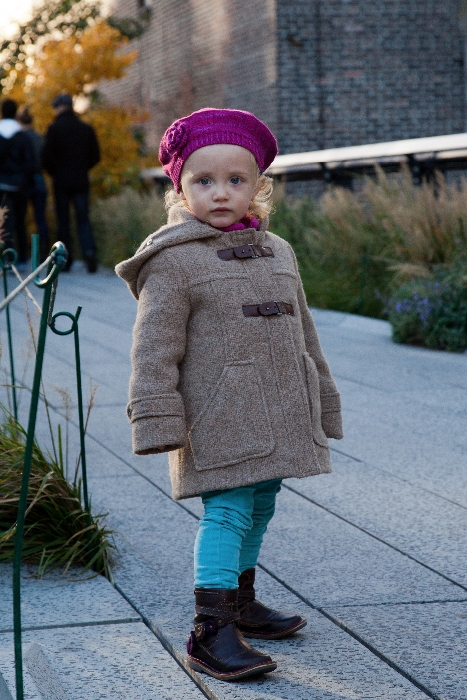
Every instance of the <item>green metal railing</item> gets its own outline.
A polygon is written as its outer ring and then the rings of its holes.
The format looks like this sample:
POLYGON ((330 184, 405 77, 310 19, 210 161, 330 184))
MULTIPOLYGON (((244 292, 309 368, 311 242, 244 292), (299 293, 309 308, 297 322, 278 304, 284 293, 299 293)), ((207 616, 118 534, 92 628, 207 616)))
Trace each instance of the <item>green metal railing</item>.
MULTIPOLYGON (((5 310, 6 314, 7 332, 9 353, 10 371, 12 397, 13 413, 16 421, 18 418, 18 409, 16 389, 16 380, 12 336, 10 310, 8 303, 5 310)), ((8 298, 8 271, 12 269, 12 264, 16 263, 17 259, 17 253, 12 249, 6 249, 2 254, 0 258, 0 263, 3 273, 3 281, 4 297, 8 298)))
POLYGON ((81 368, 79 338, 78 320, 81 313, 82 307, 78 306, 75 316, 69 312, 59 312, 53 315, 50 320, 49 326, 55 334, 63 336, 74 333, 75 361, 77 393, 80 442, 80 456, 82 476, 84 508, 86 512, 86 517, 88 529, 88 537, 91 538, 90 527, 91 529, 91 521, 88 494, 87 481, 87 472, 85 442, 85 427, 82 390, 81 368), (71 321, 71 325, 69 329, 65 330, 60 330, 56 328, 56 320, 60 317, 68 317, 71 321))
POLYGON ((16 253, 13 249, 4 250, 0 258, 0 265, 3 271, 4 299, 0 304, 0 312, 5 308, 6 314, 12 393, 13 413, 17 421, 18 412, 12 328, 9 307, 14 298, 31 283, 44 292, 42 301, 40 325, 36 348, 36 355, 30 405, 20 494, 16 527, 13 566, 13 599, 16 700, 24 700, 21 609, 21 565, 28 491, 42 375, 47 329, 50 328, 53 333, 64 336, 73 333, 74 339, 80 442, 80 458, 81 462, 84 506, 87 516, 88 534, 91 523, 87 483, 85 443, 85 430, 83 406, 78 321, 81 311, 79 306, 75 315, 68 312, 53 313, 58 276, 66 262, 67 254, 65 246, 59 242, 52 247, 49 257, 39 265, 38 236, 33 236, 32 257, 34 270, 9 294, 7 276, 11 269, 15 271, 16 253), (71 328, 60 331, 56 326, 57 318, 66 317, 71 320, 71 328), (44 279, 40 279, 39 273, 46 268, 46 275, 44 279))

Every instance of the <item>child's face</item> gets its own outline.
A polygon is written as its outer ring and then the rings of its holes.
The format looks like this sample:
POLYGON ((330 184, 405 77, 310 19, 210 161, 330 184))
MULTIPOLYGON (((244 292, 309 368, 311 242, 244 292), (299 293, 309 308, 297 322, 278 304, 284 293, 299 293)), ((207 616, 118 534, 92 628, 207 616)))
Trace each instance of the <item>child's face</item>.
POLYGON ((251 200, 257 192, 260 186, 256 162, 251 152, 237 145, 217 144, 201 148, 193 152, 184 163, 181 179, 181 195, 189 209, 198 219, 217 228, 227 227, 243 218, 247 212, 251 200))

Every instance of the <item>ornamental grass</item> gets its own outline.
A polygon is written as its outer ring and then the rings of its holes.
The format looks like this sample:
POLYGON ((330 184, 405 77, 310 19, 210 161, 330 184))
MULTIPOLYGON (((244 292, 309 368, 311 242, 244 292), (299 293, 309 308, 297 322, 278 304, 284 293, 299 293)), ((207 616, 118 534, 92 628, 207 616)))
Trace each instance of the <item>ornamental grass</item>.
POLYGON ((376 179, 365 179, 359 192, 355 193, 339 188, 331 190, 324 195, 321 204, 325 226, 320 235, 327 245, 323 253, 329 257, 336 254, 354 255, 363 253, 383 259, 394 270, 411 277, 417 272, 421 276, 426 276, 434 265, 454 263, 467 249, 467 182, 464 178, 457 183, 448 183, 440 172, 430 181, 415 186, 409 168, 404 168, 398 176, 388 176, 379 168, 376 179))
MULTIPOLYGON (((109 539, 112 532, 102 524, 103 515, 88 515, 82 505, 81 480, 76 478, 71 484, 65 477, 62 459, 56 460, 41 450, 36 442, 33 448, 32 463, 28 494, 22 557, 25 562, 34 565, 34 575, 39 576, 60 568, 65 575, 73 565, 111 579, 110 566, 113 545, 109 539)), ((21 485, 26 435, 25 430, 10 416, 5 413, 5 420, 0 425, 0 561, 4 562, 13 560, 17 516, 21 485)))
POLYGON ((388 299, 396 288, 414 278, 430 278, 439 267, 450 268, 467 254, 467 182, 464 178, 458 183, 448 183, 440 173, 420 186, 414 185, 409 169, 403 169, 399 175, 388 176, 380 168, 375 179, 362 179, 357 192, 337 187, 329 189, 318 202, 310 199, 286 200, 278 203, 272 218, 271 229, 289 241, 296 251, 308 301, 315 306, 379 317, 384 316, 388 299))
MULTIPOLYGON (((320 200, 309 198, 289 198, 276 202, 269 229, 289 241, 295 251, 309 304, 313 306, 384 318, 388 302, 395 289, 413 279, 430 278, 438 268, 448 269, 467 254, 467 180, 449 184, 440 173, 420 186, 414 185, 409 168, 404 168, 399 174, 387 175, 379 168, 375 178, 362 178, 354 191, 338 187, 329 188, 320 200)), ((102 264, 112 267, 118 262, 131 256, 144 239, 167 220, 162 197, 153 192, 138 192, 128 189, 113 198, 93 202, 92 217, 102 264)))
POLYGON ((166 211, 162 197, 152 193, 138 192, 127 187, 118 195, 104 199, 94 201, 91 208, 91 218, 96 239, 99 261, 102 265, 112 268, 119 262, 132 256, 144 239, 166 222, 166 211))

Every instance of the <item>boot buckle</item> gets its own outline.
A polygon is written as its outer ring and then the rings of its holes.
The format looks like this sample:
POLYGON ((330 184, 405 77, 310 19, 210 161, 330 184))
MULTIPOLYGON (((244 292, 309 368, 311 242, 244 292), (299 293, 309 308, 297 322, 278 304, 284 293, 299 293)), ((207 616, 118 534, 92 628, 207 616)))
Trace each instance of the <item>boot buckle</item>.
POLYGON ((211 635, 217 633, 219 628, 217 622, 214 620, 210 619, 194 625, 195 629, 194 634, 197 641, 201 640, 207 635, 211 635))

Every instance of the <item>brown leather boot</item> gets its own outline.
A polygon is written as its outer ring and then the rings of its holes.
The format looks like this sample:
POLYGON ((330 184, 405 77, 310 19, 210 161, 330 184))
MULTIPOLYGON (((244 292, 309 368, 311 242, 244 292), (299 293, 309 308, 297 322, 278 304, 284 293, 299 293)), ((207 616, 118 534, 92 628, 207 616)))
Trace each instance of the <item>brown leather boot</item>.
POLYGON ((194 624, 194 629, 191 633, 187 645, 187 662, 189 667, 197 671, 203 672, 220 680, 230 681, 275 670, 277 665, 269 656, 258 651, 247 643, 238 629, 237 622, 239 617, 238 608, 238 589, 206 589, 196 588, 195 592, 196 602, 194 624))
POLYGON ((285 638, 295 633, 306 625, 307 621, 298 615, 290 615, 276 611, 264 605, 255 598, 255 590, 254 586, 255 576, 255 569, 251 568, 243 572, 239 577, 239 605, 240 619, 238 626, 245 637, 269 640, 285 638))

